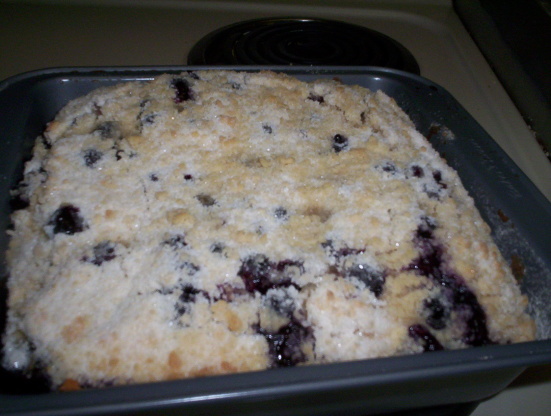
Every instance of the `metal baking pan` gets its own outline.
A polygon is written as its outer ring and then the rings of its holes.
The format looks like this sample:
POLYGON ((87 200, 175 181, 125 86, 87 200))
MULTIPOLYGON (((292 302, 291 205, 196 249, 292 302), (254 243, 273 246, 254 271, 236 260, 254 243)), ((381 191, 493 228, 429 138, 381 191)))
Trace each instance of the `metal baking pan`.
MULTIPOLYGON (((3 415, 95 415, 116 414, 287 415, 376 414, 478 401, 500 392, 527 367, 551 362, 551 221, 551 204, 454 98, 441 87, 421 77, 400 71, 369 67, 335 67, 323 68, 301 67, 248 67, 223 68, 252 71, 270 69, 288 73, 306 81, 324 77, 340 79, 343 83, 358 84, 374 90, 381 89, 394 98, 413 120, 417 127, 457 171, 492 229, 498 245, 505 257, 521 264, 523 272, 522 289, 530 297, 530 310, 538 324, 538 340, 521 344, 487 346, 455 351, 441 351, 422 354, 306 367, 283 368, 256 372, 61 393, 44 392, 4 371, 0 372, 0 407, 3 415)), ((0 84, 0 195, 1 199, 0 282, 6 278, 5 254, 7 239, 5 231, 9 226, 10 202, 9 191, 21 180, 24 161, 29 157, 33 142, 60 108, 70 100, 99 87, 126 81, 147 80, 162 73, 196 69, 210 69, 205 67, 119 67, 115 68, 66 68, 41 70, 13 77, 0 84)), ((0 292, 4 310, 6 292, 0 292)))

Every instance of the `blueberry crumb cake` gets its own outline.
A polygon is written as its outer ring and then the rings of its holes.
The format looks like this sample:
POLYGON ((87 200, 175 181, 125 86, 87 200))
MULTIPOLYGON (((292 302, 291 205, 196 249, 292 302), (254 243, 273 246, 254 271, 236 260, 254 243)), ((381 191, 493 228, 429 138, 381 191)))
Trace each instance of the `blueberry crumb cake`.
POLYGON ((37 140, 16 195, 22 206, 14 212, 8 256, 8 313, 3 365, 9 369, 30 373, 37 369, 47 375, 53 389, 68 386, 94 387, 380 357, 533 340, 536 328, 525 311, 527 302, 459 178, 416 129, 402 110, 386 94, 325 79, 308 83, 266 70, 257 73, 205 70, 100 88, 64 107, 37 140))

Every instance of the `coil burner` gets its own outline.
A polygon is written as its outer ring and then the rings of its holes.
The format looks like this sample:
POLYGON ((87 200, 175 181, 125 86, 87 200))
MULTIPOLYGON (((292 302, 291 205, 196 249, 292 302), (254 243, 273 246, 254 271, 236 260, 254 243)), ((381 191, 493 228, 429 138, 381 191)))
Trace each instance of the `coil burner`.
POLYGON ((377 66, 407 71, 416 74, 420 73, 418 64, 412 54, 403 46, 393 39, 379 32, 360 26, 338 21, 304 18, 266 18, 246 21, 223 27, 205 36, 193 47, 188 56, 188 65, 296 65, 319 66, 377 66))

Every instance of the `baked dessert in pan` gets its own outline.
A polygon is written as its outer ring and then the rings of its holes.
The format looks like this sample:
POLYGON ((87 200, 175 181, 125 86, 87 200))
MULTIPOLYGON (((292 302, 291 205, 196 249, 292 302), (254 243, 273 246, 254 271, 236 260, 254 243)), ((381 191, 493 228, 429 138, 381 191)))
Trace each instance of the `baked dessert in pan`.
POLYGON ((389 356, 533 340, 535 324, 525 311, 527 302, 455 171, 449 167, 391 98, 383 93, 326 79, 308 83, 266 70, 259 73, 211 70, 159 76, 151 82, 131 82, 99 89, 66 105, 38 139, 16 196, 27 206, 14 212, 8 257, 9 277, 8 322, 4 339, 4 367, 21 371, 42 370, 51 380, 52 387, 113 385, 389 356))

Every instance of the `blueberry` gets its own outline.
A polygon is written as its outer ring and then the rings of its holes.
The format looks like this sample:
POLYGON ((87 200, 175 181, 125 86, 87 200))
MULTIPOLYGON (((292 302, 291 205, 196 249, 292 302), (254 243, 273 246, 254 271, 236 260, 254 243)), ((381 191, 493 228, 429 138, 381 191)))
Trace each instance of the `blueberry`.
POLYGON ((180 269, 181 269, 185 270, 188 276, 192 276, 196 274, 200 269, 200 267, 191 262, 186 262, 188 261, 184 262, 180 265, 180 269))
POLYGON ((441 171, 437 170, 436 170, 432 172, 432 174, 433 178, 438 185, 441 189, 447 189, 447 184, 443 182, 442 177, 441 171))
POLYGON ((223 243, 216 242, 218 243, 213 243, 210 247, 210 251, 213 253, 219 254, 223 253, 224 247, 225 247, 223 243))
POLYGON ((322 248, 331 254, 334 252, 334 245, 332 240, 327 240, 321 243, 322 248))
POLYGON ((314 93, 310 93, 308 97, 309 100, 317 102, 320 104, 323 104, 324 102, 324 97, 320 95, 314 93))
POLYGON ((496 344, 489 337, 486 314, 473 292, 465 284, 459 283, 454 287, 453 294, 453 301, 460 316, 465 320, 466 328, 463 334, 463 340, 467 345, 478 346, 496 344))
POLYGON ((184 285, 182 289, 182 292, 179 298, 180 301, 185 303, 194 302, 196 298, 197 294, 201 293, 201 291, 195 288, 191 285, 184 285))
POLYGON ((347 148, 348 146, 348 138, 345 136, 340 134, 336 134, 333 138, 333 143, 332 147, 335 152, 338 153, 347 148))
POLYGON ((286 209, 282 207, 278 207, 274 210, 274 214, 275 218, 282 220, 284 220, 288 219, 288 213, 286 209))
MULTIPOLYGON (((486 321, 486 315, 476 296, 464 282, 463 278, 452 271, 446 266, 444 248, 436 240, 432 232, 437 225, 428 217, 423 217, 422 221, 417 230, 414 239, 421 254, 405 268, 408 270, 412 270, 419 274, 427 277, 439 286, 442 294, 449 303, 452 310, 456 311, 459 317, 464 320, 465 324, 462 341, 471 346, 488 345, 495 343, 489 337, 486 321)), ((440 325, 437 319, 436 326, 440 325)))
POLYGON ((93 264, 99 266, 105 262, 110 261, 116 258, 115 249, 115 244, 110 241, 103 241, 93 247, 93 258, 84 257, 82 260, 93 264))
POLYGON ((424 172, 423 168, 417 165, 412 165, 411 167, 412 175, 415 177, 421 178, 424 176, 424 172))
POLYGON ((122 135, 119 124, 115 121, 106 121, 106 122, 99 124, 94 131, 100 134, 101 138, 106 139, 121 139, 122 135))
POLYGON ((224 300, 228 302, 233 302, 237 297, 248 295, 247 289, 240 288, 227 283, 223 283, 225 284, 216 285, 220 293, 219 299, 224 300))
POLYGON ((416 232, 415 237, 418 242, 421 240, 429 240, 433 238, 433 232, 436 228, 436 223, 433 218, 426 216, 421 217, 421 222, 418 226, 416 232))
POLYGON ((95 167, 95 166, 99 160, 103 157, 103 153, 95 149, 88 149, 83 152, 83 156, 85 164, 88 167, 95 167))
POLYGON ((176 313, 181 316, 187 312, 189 307, 188 304, 190 303, 194 303, 198 294, 203 292, 195 288, 191 285, 184 285, 181 290, 181 293, 175 305, 176 313))
POLYGON ((271 263, 267 257, 263 255, 256 255, 247 258, 243 261, 237 275, 242 278, 246 289, 249 293, 259 292, 264 294, 272 287, 271 274, 273 267, 271 263))
POLYGON ((190 82, 183 78, 176 78, 171 81, 171 86, 176 92, 175 96, 172 100, 176 103, 181 103, 190 100, 194 100, 195 96, 194 92, 191 88, 189 83, 190 82))
POLYGON ((426 319, 427 324, 434 329, 439 330, 445 328, 448 320, 450 316, 450 312, 448 308, 437 298, 430 298, 424 300, 423 304, 424 312, 426 319))
POLYGON ((177 234, 163 241, 162 244, 165 245, 169 246, 175 249, 180 249, 187 246, 187 242, 185 240, 185 235, 181 234, 177 234))
POLYGON ((63 233, 67 235, 71 235, 85 231, 88 227, 84 220, 80 214, 80 209, 70 204, 64 204, 59 207, 51 216, 47 224, 48 225, 53 227, 53 234, 63 233))
POLYGON ((393 174, 396 173, 397 169, 395 165, 391 162, 388 161, 378 166, 379 168, 385 172, 393 174))
POLYGON ((420 324, 416 324, 408 327, 408 333, 410 337, 421 344, 425 352, 427 352, 443 350, 444 348, 441 344, 427 328, 420 324))
POLYGON ((284 325, 276 331, 268 331, 262 328, 258 328, 257 332, 264 336, 268 343, 269 353, 272 359, 271 367, 290 367, 306 361, 306 356, 302 349, 304 343, 310 341, 312 337, 312 332, 311 328, 303 326, 300 322, 293 317, 288 324, 284 325))
POLYGON ((346 270, 345 275, 348 277, 354 277, 365 284, 368 289, 378 298, 380 297, 383 291, 386 278, 384 273, 366 264, 355 264, 346 270))
POLYGON ((334 257, 338 262, 344 257, 365 253, 365 249, 359 249, 348 247, 343 247, 337 250, 334 247, 332 240, 327 240, 321 244, 322 248, 324 249, 329 256, 334 257))
POLYGON ((353 255, 357 255, 365 252, 365 249, 359 249, 348 247, 344 247, 334 252, 337 259, 339 259, 343 257, 347 257, 353 255))
POLYGON ((249 257, 242 261, 238 274, 242 279, 245 285, 245 289, 250 293, 258 292, 265 295, 269 289, 293 286, 299 288, 292 281, 292 274, 297 269, 301 275, 304 271, 302 263, 294 260, 284 260, 277 263, 271 262, 268 257, 262 254, 258 254, 249 257))

